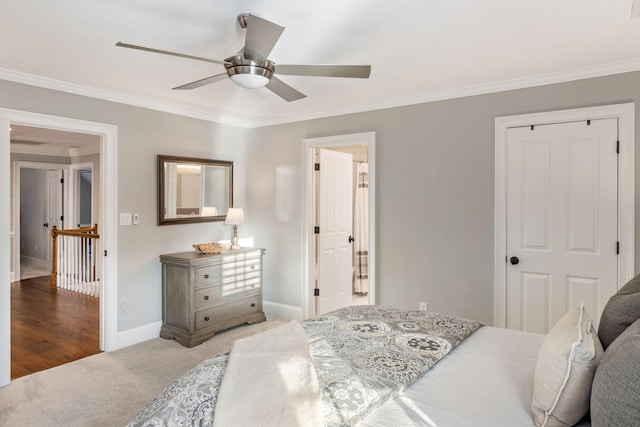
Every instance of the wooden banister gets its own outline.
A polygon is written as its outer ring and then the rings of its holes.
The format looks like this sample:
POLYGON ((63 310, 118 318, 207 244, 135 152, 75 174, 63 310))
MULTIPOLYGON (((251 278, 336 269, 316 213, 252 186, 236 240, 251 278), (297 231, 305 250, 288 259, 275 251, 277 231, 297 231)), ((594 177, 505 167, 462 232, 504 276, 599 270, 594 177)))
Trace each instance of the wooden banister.
POLYGON ((98 233, 98 225, 96 224, 92 227, 86 227, 74 229, 58 230, 57 226, 53 226, 51 231, 52 243, 52 261, 51 284, 52 290, 57 290, 57 240, 57 236, 61 235, 64 236, 69 236, 83 238, 97 239, 100 237, 98 233))

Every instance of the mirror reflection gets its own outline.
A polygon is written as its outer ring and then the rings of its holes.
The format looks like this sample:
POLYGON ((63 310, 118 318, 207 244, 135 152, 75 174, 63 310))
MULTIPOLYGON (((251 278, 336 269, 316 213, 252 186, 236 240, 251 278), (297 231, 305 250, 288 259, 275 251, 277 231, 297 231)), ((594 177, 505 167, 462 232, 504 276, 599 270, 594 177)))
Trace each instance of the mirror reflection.
POLYGON ((212 221, 223 221, 227 211, 232 206, 233 180, 233 162, 225 161, 158 155, 158 198, 159 202, 158 211, 158 225, 212 221))

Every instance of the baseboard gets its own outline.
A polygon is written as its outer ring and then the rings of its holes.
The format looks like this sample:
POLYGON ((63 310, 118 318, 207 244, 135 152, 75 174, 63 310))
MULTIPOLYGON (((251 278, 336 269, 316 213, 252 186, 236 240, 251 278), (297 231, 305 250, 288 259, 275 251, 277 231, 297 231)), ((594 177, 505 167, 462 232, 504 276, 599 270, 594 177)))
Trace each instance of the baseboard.
POLYGON ((263 309, 268 320, 275 319, 273 318, 292 320, 302 321, 303 319, 302 308, 295 306, 272 302, 268 301, 263 301, 263 309))
MULTIPOLYGON (((163 322, 159 321, 127 330, 118 332, 117 336, 115 349, 123 348, 151 339, 156 338, 160 336, 160 330, 163 322)), ((299 307, 273 302, 263 301, 263 309, 268 320, 275 319, 281 319, 302 321, 302 309, 299 307)))
POLYGON ((147 340, 159 337, 162 321, 152 323, 120 332, 118 332, 116 342, 116 349, 127 347, 147 340))
POLYGON ((49 269, 50 267, 49 261, 42 259, 30 257, 22 255, 21 254, 20 259, 21 263, 27 263, 36 267, 45 269, 49 269))

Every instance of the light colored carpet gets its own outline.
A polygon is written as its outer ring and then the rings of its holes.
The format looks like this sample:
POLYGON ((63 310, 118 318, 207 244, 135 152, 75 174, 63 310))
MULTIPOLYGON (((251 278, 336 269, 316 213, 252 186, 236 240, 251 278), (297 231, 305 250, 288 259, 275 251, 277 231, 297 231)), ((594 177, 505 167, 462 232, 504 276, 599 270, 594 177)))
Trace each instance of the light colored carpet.
POLYGON ((116 351, 95 355, 64 365, 17 379, 7 386, 0 388, 0 425, 21 427, 32 426, 123 426, 129 421, 151 400, 172 382, 201 361, 216 354, 229 350, 235 340, 284 324, 283 320, 271 320, 258 324, 240 326, 218 334, 201 345, 188 349, 173 340, 157 338, 116 351))
POLYGON ((23 280, 36 277, 48 276, 52 273, 50 269, 46 269, 34 264, 24 261, 26 262, 21 262, 20 271, 20 280, 23 280))

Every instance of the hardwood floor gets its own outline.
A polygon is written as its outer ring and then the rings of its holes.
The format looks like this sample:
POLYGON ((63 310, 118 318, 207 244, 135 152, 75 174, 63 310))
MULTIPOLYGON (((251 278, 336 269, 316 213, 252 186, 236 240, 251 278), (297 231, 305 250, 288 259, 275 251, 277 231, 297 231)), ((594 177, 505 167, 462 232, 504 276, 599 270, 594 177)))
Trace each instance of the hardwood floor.
POLYGON ((91 355, 99 353, 99 298, 60 289, 52 291, 50 287, 50 278, 46 276, 11 283, 11 379, 16 378, 63 364, 91 355))

